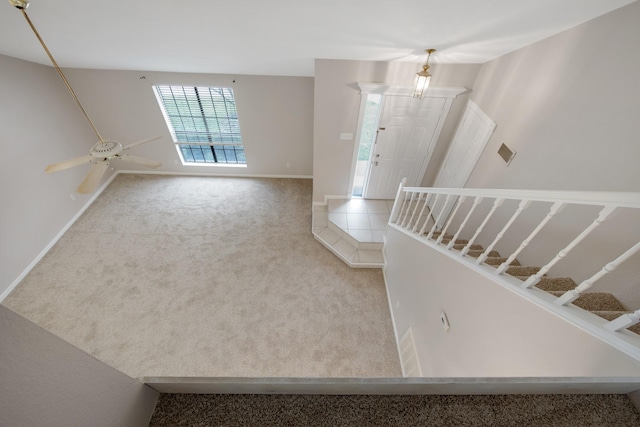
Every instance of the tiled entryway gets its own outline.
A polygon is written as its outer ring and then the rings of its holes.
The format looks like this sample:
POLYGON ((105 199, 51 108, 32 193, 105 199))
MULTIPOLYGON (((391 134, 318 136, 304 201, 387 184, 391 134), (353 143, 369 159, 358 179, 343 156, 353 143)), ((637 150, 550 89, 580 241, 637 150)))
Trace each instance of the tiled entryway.
POLYGON ((344 200, 336 199, 330 199, 328 202, 328 220, 359 242, 373 242, 382 243, 385 229, 388 222, 390 213, 393 206, 393 200, 377 200, 355 199, 344 200))
POLYGON ((329 199, 326 206, 314 206, 313 219, 313 233, 317 240, 352 267, 378 268, 383 266, 383 257, 382 253, 384 233, 393 205, 393 200, 339 199, 329 199))

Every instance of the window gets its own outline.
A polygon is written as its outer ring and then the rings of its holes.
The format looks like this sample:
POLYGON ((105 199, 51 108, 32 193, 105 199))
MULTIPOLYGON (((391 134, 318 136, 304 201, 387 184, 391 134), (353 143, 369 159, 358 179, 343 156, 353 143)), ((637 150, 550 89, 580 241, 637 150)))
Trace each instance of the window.
POLYGON ((367 180, 368 168, 371 155, 371 150, 376 138, 377 134, 379 114, 381 110, 382 94, 368 94, 366 100, 360 133, 360 137, 357 161, 352 191, 352 196, 357 197, 363 197, 365 183, 367 180))
POLYGON ((154 86, 155 92, 183 164, 223 164, 246 165, 246 162, 233 90, 229 88, 199 87, 167 86, 154 86))

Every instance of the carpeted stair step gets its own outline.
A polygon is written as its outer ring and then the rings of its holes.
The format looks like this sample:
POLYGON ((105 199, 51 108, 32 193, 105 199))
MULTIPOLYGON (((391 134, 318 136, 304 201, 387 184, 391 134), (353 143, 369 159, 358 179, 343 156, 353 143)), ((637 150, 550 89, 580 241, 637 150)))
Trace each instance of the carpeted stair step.
MULTIPOLYGON (((624 311, 591 311, 592 313, 597 315, 609 321, 615 320, 615 319, 624 314, 630 312, 624 311)), ((628 330, 635 333, 640 335, 640 322, 628 328, 628 330)))
MULTIPOLYGON (((453 247, 455 250, 460 250, 466 246, 470 242, 466 239, 457 239, 453 247)), ((446 233, 440 243, 444 245, 448 245, 454 237, 446 233)), ((480 251, 481 254, 485 249, 481 245, 475 244, 470 246, 470 250, 480 251)), ((431 238, 434 241, 438 239, 441 233, 439 232, 434 232, 431 238)), ((428 235, 428 232, 425 232, 424 235, 428 235)))
POLYGON ((628 330, 637 334, 640 335, 640 323, 639 323, 627 328, 628 330))
MULTIPOLYGON (((507 261, 508 258, 500 257, 489 257, 485 259, 484 263, 488 265, 494 266, 498 266, 507 261)), ((511 262, 510 266, 522 266, 516 258, 515 260, 511 262)))
MULTIPOLYGON (((479 250, 470 250, 467 252, 467 256, 474 258, 478 257, 485 252, 485 251, 481 249, 479 250)), ((488 255, 488 257, 500 257, 500 256, 499 252, 495 251, 491 251, 488 255)))
MULTIPOLYGON (((574 289, 577 285, 574 280, 568 277, 551 278, 547 277, 543 277, 536 285, 536 287, 542 290, 547 291, 556 291, 565 292, 574 289)), ((519 279, 525 281, 529 277, 525 276, 520 276, 519 279)))
MULTIPOLYGON (((444 242, 449 242, 453 237, 452 235, 446 234, 445 235, 442 240, 444 242)), ((439 232, 434 232, 431 237, 431 239, 436 240, 440 237, 441 233, 439 232)), ((429 231, 426 231, 423 233, 425 236, 429 234, 429 231)))
MULTIPOLYGON (((608 320, 612 320, 627 312, 623 305, 611 293, 593 292, 586 292, 572 302, 575 306, 591 312, 608 320)), ((568 291, 576 288, 577 284, 569 277, 552 278, 544 276, 535 286, 558 297, 568 291)), ((530 276, 539 272, 541 267, 522 266, 518 260, 514 260, 507 269, 506 273, 525 282, 530 276)), ((484 264, 496 267, 501 265, 509 259, 502 256, 496 251, 491 251, 485 260, 484 264)), ((482 245, 472 244, 467 253, 468 257, 476 258, 483 254, 485 250, 482 245)), ((452 248, 459 251, 467 246, 469 240, 458 239, 452 248)), ((640 323, 627 329, 640 335, 640 323)), ((445 235, 440 243, 447 245, 454 236, 445 235)), ((437 240, 441 232, 435 232, 432 236, 432 240, 437 240)))
MULTIPOLYGON (((457 243, 453 245, 453 249, 458 250, 462 250, 465 246, 466 248, 466 243, 457 243)), ((472 244, 469 249, 472 250, 478 250, 483 251, 484 249, 482 245, 476 244, 472 244)))
POLYGON ((518 266, 512 266, 507 268, 506 273, 513 276, 524 276, 528 277, 535 274, 539 272, 541 268, 540 267, 518 266))
MULTIPOLYGON (((441 234, 441 232, 439 231, 437 231, 433 233, 432 237, 434 238, 438 238, 441 234)), ((449 234, 445 234, 444 238, 448 238, 449 240, 454 237, 453 236, 449 234)), ((427 232, 425 232, 425 235, 429 233, 427 232)))
MULTIPOLYGON (((455 243, 465 245, 469 243, 469 241, 465 239, 457 239, 455 243)), ((441 242, 441 243, 445 244, 449 244, 451 240, 451 238, 443 238, 441 242)))
POLYGON ((618 310, 614 311, 600 310, 596 310, 591 312, 609 321, 615 320, 617 318, 623 314, 627 313, 627 311, 620 311, 618 310))
MULTIPOLYGON (((616 311, 625 312, 626 310, 624 306, 610 293, 598 292, 585 292, 577 299, 572 304, 589 311, 616 311)), ((562 291, 551 291, 548 292, 558 297, 565 293, 562 291)))
MULTIPOLYGON (((449 242, 454 236, 449 234, 445 234, 442 240, 443 241, 449 242)), ((441 234, 442 233, 437 231, 432 234, 432 238, 435 240, 439 238, 441 234)), ((468 243, 468 240, 458 240, 459 243, 468 243)), ((429 231, 427 231, 423 234, 428 235, 429 231)))

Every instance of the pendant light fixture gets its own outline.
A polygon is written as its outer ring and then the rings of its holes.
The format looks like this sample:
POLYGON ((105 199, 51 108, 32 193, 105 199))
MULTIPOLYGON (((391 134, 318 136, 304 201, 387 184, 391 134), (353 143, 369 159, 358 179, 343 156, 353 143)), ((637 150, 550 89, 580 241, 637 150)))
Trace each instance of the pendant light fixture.
POLYGON ((432 53, 436 51, 436 49, 428 49, 424 51, 426 51, 428 55, 426 63, 422 66, 422 70, 416 74, 412 95, 412 97, 420 99, 424 97, 427 89, 429 85, 431 79, 431 75, 428 70, 429 70, 429 59, 432 53))

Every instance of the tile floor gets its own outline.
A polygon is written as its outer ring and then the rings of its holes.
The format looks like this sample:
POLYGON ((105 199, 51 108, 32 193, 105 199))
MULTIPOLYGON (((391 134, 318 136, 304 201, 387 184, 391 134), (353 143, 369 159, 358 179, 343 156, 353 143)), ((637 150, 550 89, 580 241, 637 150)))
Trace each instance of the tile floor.
POLYGON ((393 206, 394 200, 340 199, 330 199, 328 202, 328 220, 355 239, 360 242, 369 242, 382 243, 385 229, 393 206))

